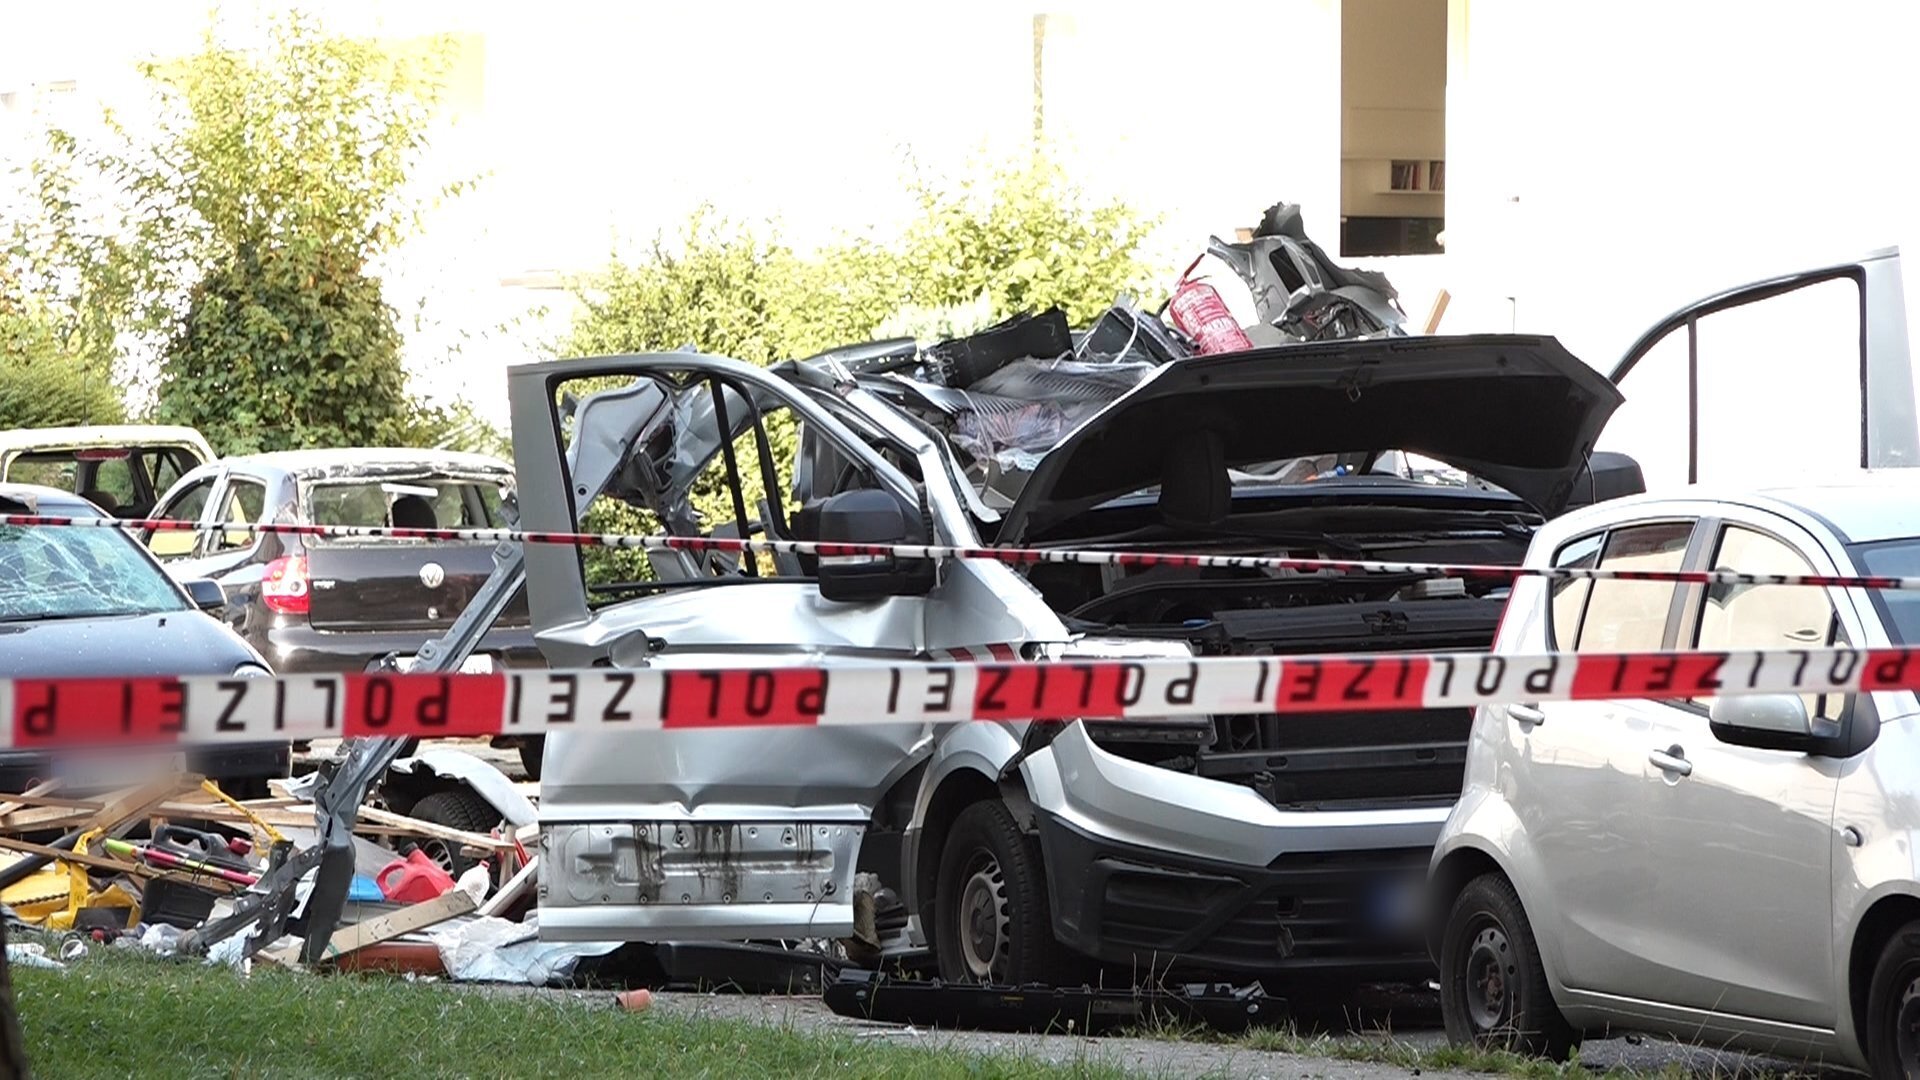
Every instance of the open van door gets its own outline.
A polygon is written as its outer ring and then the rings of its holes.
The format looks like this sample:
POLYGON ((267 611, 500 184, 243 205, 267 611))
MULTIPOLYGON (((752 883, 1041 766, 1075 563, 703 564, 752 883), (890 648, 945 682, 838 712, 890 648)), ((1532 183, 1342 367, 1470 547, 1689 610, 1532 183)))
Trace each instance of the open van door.
POLYGON ((1759 281, 1700 300, 1663 319, 1636 341, 1609 375, 1626 397, 1598 442, 1598 449, 1628 452, 1642 465, 1650 489, 1697 482, 1756 484, 1817 481, 1859 469, 1920 465, 1920 436, 1907 331, 1907 311, 1898 248, 1889 248, 1854 261, 1759 281))

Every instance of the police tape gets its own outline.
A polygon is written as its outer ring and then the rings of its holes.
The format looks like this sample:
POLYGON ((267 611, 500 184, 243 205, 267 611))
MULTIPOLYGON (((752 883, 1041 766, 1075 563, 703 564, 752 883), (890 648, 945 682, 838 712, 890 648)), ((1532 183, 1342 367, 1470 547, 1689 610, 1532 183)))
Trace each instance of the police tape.
POLYGON ((1158 567, 1257 570, 1319 574, 1411 575, 1511 582, 1530 577, 1552 580, 1615 580, 1739 586, 1783 585, 1886 590, 1920 590, 1920 576, 1800 574, 1761 574, 1733 571, 1669 571, 1586 567, 1543 567, 1131 551, 1100 549, 1035 548, 691 537, 662 534, 601 534, 500 529, 219 523, 34 515, 0 514, 0 526, 114 528, 128 531, 229 532, 314 538, 461 541, 702 552, 770 554, 784 553, 823 558, 977 559, 1016 565, 1054 563, 1149 569, 1158 567))
POLYGON ((216 744, 359 736, 437 737, 807 726, 921 725, 981 721, 1149 721, 1229 715, 1318 714, 1578 701, 1698 699, 1751 694, 1813 694, 1920 689, 1918 650, 1826 648, 1765 651, 1500 655, 1457 653, 951 663, 929 661, 778 666, 504 671, 487 674, 365 673, 248 678, 18 679, 0 684, 5 749, 48 748, 103 743, 216 744))

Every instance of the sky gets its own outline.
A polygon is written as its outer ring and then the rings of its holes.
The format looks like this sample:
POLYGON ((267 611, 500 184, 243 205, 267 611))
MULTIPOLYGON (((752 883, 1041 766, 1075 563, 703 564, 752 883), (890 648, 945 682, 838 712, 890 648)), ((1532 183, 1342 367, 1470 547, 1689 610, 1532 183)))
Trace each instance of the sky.
MULTIPOLYGON (((504 415, 503 365, 532 358, 558 318, 492 329, 562 295, 501 284, 544 271, 588 270, 676 225, 702 200, 739 219, 777 219, 786 238, 804 247, 850 231, 893 229, 912 210, 901 183, 910 163, 938 175, 1023 146, 1031 131, 1031 3, 625 4, 340 0, 323 6, 332 27, 401 37, 446 30, 484 36, 484 95, 436 144, 436 175, 480 175, 480 186, 432 219, 428 233, 383 266, 390 298, 409 320, 409 364, 429 389, 466 395, 495 416, 504 415)), ((1911 190, 1920 160, 1904 122, 1920 103, 1912 62, 1920 5, 1894 0, 1815 6, 1788 0, 1447 0, 1452 37, 1447 76, 1448 254, 1382 262, 1417 322, 1442 286, 1454 296, 1442 330, 1554 333, 1577 355, 1605 371, 1644 327, 1687 301, 1744 281, 1901 242, 1920 218, 1911 190)), ((1163 220, 1149 254, 1168 267, 1183 265, 1210 233, 1229 236, 1279 198, 1305 205, 1309 232, 1334 251, 1339 217, 1339 0, 1272 0, 1266 3, 1052 3, 1045 73, 1048 125, 1085 187, 1124 197, 1163 220)), ((203 2, 11 4, 0 17, 0 89, 70 77, 106 95, 128 92, 132 57, 191 49, 203 25, 203 2)), ((1810 387, 1812 342, 1755 355, 1747 387, 1810 387)))

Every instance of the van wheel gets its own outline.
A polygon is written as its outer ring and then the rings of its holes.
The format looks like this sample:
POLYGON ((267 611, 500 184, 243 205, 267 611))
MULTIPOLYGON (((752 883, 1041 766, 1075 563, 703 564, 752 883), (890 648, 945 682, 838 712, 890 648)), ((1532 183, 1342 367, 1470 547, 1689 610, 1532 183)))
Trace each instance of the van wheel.
POLYGON ((1920 921, 1904 925, 1883 948, 1869 987, 1866 1048, 1874 1076, 1886 1080, 1920 1077, 1920 921))
POLYGON ((973 803, 958 815, 947 837, 940 863, 935 896, 935 944, 941 978, 954 982, 1020 985, 1033 982, 1081 986, 1088 964, 1060 945, 1053 933, 1040 848, 1036 839, 1021 832, 1011 813, 996 799, 973 803))
MULTIPOLYGON (((428 794, 413 805, 408 815, 421 821, 463 831, 484 834, 499 826, 504 820, 500 812, 478 794, 466 788, 452 788, 428 794)), ((460 844, 436 838, 423 838, 416 845, 452 876, 458 877, 475 863, 463 854, 460 844)))
POLYGON ((1487 873, 1469 882, 1454 901, 1443 935, 1440 960, 1442 1016, 1450 1043, 1482 1049, 1502 1049, 1563 1060, 1579 1042, 1579 1036, 1557 1010, 1528 920, 1513 886, 1502 874, 1487 873))

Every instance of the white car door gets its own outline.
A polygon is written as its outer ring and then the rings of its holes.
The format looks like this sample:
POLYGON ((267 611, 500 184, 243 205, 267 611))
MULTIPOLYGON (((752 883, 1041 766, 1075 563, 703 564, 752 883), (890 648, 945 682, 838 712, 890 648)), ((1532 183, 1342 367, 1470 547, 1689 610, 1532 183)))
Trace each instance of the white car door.
MULTIPOLYGON (((1540 942, 1568 987, 1619 994, 1638 984, 1659 959, 1638 929, 1656 918, 1653 886, 1665 867, 1648 859, 1639 838, 1658 825, 1645 802, 1645 787, 1659 776, 1646 757, 1657 720, 1644 703, 1624 701, 1525 704, 1506 708, 1511 737, 1519 742, 1513 790, 1529 794, 1515 800, 1532 857, 1519 866, 1521 891, 1540 942)), ((1678 595, 1672 583, 1612 580, 1555 582, 1542 640, 1527 647, 1592 652, 1651 651, 1664 647, 1678 595)), ((1681 569, 1696 525, 1692 517, 1667 516, 1652 520, 1630 521, 1568 541, 1552 556, 1554 565, 1669 571, 1681 569)))
MULTIPOLYGON (((1735 746, 1718 740, 1709 730, 1708 699, 1655 704, 1656 724, 1640 751, 1655 762, 1655 773, 1634 797, 1641 830, 1634 845, 1655 871, 1645 880, 1645 916, 1635 928, 1646 948, 1649 979, 1634 996, 1694 1009, 1831 1029, 1846 995, 1832 988, 1831 873, 1834 798, 1842 761, 1803 753, 1735 746)), ((1678 646, 1711 650, 1820 648, 1835 640, 1861 641, 1859 627, 1847 627, 1825 588, 1764 585, 1688 587, 1678 646)), ((1733 511, 1747 520, 1708 521, 1702 567, 1760 574, 1836 573, 1814 539, 1792 523, 1759 513, 1733 511)), ((1846 723, 1851 695, 1805 695, 1808 714, 1846 723)))

